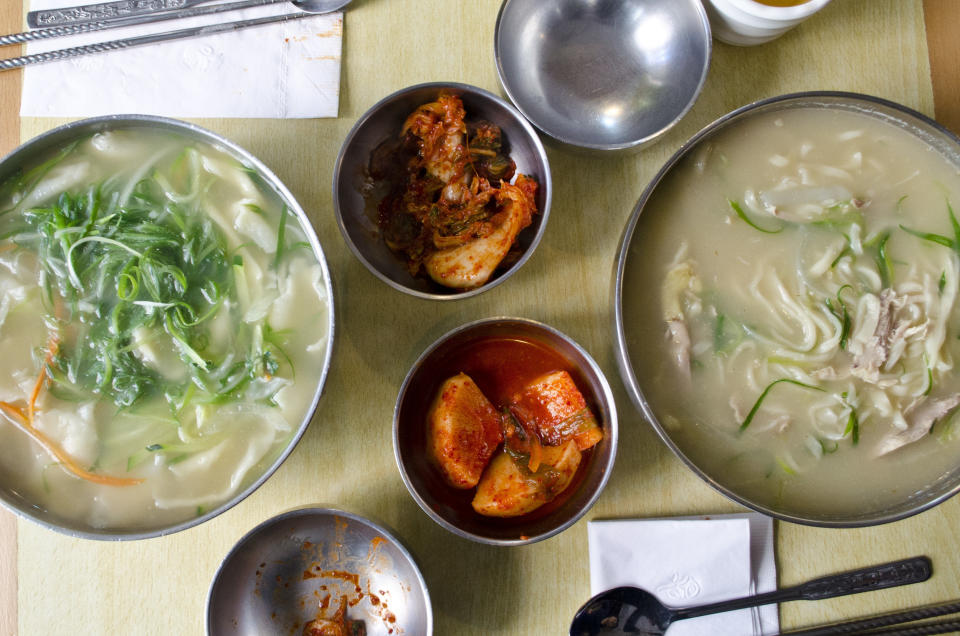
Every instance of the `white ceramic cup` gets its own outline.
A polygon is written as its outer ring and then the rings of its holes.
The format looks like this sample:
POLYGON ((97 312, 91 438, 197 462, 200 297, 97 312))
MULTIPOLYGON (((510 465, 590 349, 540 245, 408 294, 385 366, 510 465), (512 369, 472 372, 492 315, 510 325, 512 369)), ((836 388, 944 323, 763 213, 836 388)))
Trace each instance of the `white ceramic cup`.
POLYGON ((808 0, 799 5, 784 7, 777 7, 762 4, 753 0, 702 0, 709 17, 713 34, 716 38, 725 43, 742 46, 748 46, 760 44, 773 40, 823 8, 831 0, 808 0))

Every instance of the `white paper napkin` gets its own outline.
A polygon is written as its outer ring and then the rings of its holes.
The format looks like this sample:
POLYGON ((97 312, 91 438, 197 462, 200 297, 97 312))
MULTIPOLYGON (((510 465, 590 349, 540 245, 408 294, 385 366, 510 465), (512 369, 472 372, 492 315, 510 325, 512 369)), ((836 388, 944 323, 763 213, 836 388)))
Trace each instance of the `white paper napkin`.
MULTIPOLYGON (((30 66, 25 68, 20 115, 48 117, 83 117, 123 113, 149 114, 176 117, 306 118, 335 117, 338 111, 343 13, 334 13, 225 33, 166 42, 30 66)), ((283 3, 207 16, 108 30, 29 43, 28 54, 207 24, 298 12, 291 3, 283 3)), ((81 0, 31 0, 31 10, 55 8, 81 4, 81 0)))
MULTIPOLYGON (((591 587, 592 595, 614 587, 629 585, 640 587, 655 594, 665 604, 676 607, 689 607, 776 590, 776 570, 773 546, 773 524, 770 518, 754 513, 743 514, 642 520, 603 520, 588 522, 591 587)), ((706 633, 717 636, 770 635, 779 633, 778 609, 773 605, 677 621, 668 630, 669 636, 700 636, 706 633)))

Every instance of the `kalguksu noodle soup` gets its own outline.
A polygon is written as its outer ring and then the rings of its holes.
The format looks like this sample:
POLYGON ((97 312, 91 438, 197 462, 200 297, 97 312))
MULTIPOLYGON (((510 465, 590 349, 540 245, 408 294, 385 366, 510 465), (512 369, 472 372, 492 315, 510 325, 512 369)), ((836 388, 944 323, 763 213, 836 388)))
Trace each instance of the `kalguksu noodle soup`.
POLYGON ((0 477, 0 483, 15 496, 77 528, 110 529, 162 528, 200 516, 235 496, 262 474, 289 444, 311 408, 327 358, 329 318, 326 275, 297 217, 254 171, 223 150, 172 131, 143 126, 89 134, 39 158, 0 184, 0 477))
POLYGON ((956 165, 907 130, 863 113, 827 107, 795 107, 752 114, 708 138, 674 166, 646 203, 636 228, 623 284, 631 358, 643 394, 665 432, 685 456, 725 489, 766 509, 801 519, 847 520, 892 509, 955 471, 960 462, 960 371, 960 316, 957 309, 960 242, 960 176, 956 165))

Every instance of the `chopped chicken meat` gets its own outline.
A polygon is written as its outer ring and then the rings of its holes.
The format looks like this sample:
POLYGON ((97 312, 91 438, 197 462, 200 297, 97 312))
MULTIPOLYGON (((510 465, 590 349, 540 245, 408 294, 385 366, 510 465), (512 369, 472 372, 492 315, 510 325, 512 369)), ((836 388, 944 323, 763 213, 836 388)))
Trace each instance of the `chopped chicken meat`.
POLYGON ((920 439, 929 433, 935 422, 952 412, 960 403, 960 393, 945 398, 933 399, 925 399, 906 413, 908 420, 908 428, 895 434, 891 434, 883 438, 875 450, 876 456, 882 456, 920 439))

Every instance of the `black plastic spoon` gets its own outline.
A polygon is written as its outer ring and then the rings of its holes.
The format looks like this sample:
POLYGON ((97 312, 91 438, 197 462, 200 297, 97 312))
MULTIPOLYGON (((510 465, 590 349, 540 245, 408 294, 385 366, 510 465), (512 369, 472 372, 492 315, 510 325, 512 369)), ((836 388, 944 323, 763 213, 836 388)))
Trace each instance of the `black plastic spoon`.
POLYGON ((571 624, 569 636, 590 636, 604 634, 646 635, 653 636, 664 634, 673 621, 768 604, 799 600, 818 600, 925 581, 932 575, 932 563, 928 557, 921 556, 819 578, 796 586, 743 598, 724 601, 691 608, 673 608, 665 606, 652 594, 642 589, 633 587, 619 587, 601 593, 593 597, 578 610, 571 624))

